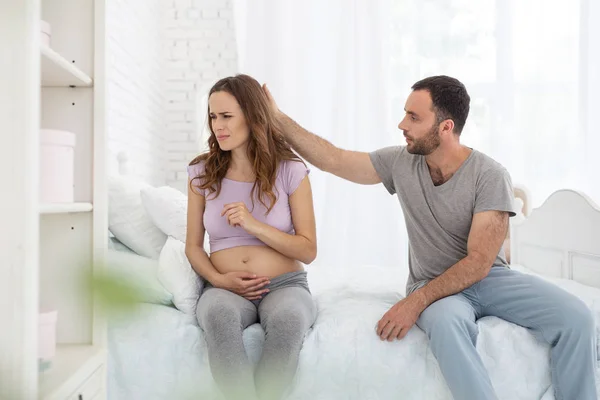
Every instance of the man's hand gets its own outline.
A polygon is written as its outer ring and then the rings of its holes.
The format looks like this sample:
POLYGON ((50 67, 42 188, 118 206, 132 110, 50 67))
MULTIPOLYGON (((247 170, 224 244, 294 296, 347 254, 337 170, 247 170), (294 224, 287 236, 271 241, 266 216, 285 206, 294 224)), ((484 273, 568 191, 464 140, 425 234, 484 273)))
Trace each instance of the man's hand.
POLYGON ((386 312, 378 323, 376 329, 378 336, 383 340, 393 341, 395 339, 402 339, 414 325, 425 308, 424 302, 416 292, 415 292, 397 303, 386 312))
POLYGON ((271 109, 275 116, 277 116, 280 112, 275 100, 268 88, 266 84, 262 84, 262 88, 266 96, 271 107, 271 109))

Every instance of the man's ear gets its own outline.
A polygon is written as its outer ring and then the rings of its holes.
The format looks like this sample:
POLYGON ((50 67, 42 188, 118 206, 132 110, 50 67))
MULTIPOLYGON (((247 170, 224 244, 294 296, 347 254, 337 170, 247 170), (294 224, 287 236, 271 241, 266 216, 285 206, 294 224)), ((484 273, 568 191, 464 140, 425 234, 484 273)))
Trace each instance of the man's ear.
POLYGON ((453 134, 454 125, 455 125, 453 120, 451 119, 447 119, 443 121, 442 122, 440 127, 441 129, 441 133, 449 133, 453 134))

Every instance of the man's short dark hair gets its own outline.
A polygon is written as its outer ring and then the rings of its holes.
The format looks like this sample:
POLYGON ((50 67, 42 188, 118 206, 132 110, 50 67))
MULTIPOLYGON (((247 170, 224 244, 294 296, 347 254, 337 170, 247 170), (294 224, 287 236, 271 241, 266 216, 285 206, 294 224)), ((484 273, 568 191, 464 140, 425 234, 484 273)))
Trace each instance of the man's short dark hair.
POLYGON ((454 132, 458 134, 462 132, 468 116, 470 107, 470 97, 464 85, 458 80, 448 76, 441 75, 439 76, 434 76, 423 79, 417 82, 412 86, 412 90, 427 90, 432 98, 433 108, 438 123, 446 119, 452 119, 454 122, 454 132))

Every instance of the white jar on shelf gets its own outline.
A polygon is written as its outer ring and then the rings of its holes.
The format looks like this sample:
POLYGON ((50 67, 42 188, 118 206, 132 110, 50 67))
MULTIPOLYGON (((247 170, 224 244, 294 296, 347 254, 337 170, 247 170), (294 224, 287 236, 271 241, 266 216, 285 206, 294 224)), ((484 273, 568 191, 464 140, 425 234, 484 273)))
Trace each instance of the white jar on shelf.
POLYGON ((43 129, 40 133, 40 172, 39 176, 40 182, 40 201, 44 203, 70 203, 74 202, 74 150, 76 142, 76 137, 74 133, 60 130, 51 130, 43 129))
POLYGON ((42 368, 50 363, 54 357, 56 352, 56 330, 58 314, 57 310, 40 311, 38 318, 38 359, 42 368))

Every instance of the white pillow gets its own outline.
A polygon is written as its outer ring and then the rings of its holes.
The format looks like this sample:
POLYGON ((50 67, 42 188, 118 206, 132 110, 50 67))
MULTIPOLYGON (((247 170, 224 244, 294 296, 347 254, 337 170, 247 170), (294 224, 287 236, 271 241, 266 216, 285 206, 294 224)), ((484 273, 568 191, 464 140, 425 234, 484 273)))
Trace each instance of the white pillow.
MULTIPOLYGON (((186 242, 187 220, 187 195, 172 187, 166 186, 156 188, 150 186, 142 189, 141 194, 142 202, 146 211, 150 218, 157 227, 161 229, 163 233, 185 243, 186 242)), ((204 248, 209 254, 209 236, 205 233, 204 244, 204 248)))
POLYGON ((177 309, 186 314, 195 315, 196 307, 199 298, 203 288, 203 282, 201 278, 192 268, 185 253, 185 243, 169 236, 160 254, 159 262, 158 277, 163 286, 173 295, 173 303, 177 309))
POLYGON ((140 181, 118 176, 111 176, 108 180, 108 209, 109 229, 117 239, 136 253, 142 256, 154 259, 158 259, 161 250, 166 241, 167 236, 154 224, 147 214, 141 200, 141 190, 152 186, 140 181))
POLYGON ((121 242, 109 231, 108 244, 108 248, 109 250, 113 250, 121 252, 124 252, 132 254, 136 254, 135 252, 126 246, 121 242))
POLYGON ((158 279, 158 270, 159 266, 158 261, 132 253, 113 250, 109 250, 107 253, 106 271, 109 276, 135 290, 142 302, 168 305, 172 304, 173 295, 165 289, 158 279))
POLYGON ((141 197, 144 208, 152 221, 165 234, 185 243, 186 239, 187 213, 187 196, 178 190, 168 186, 159 187, 157 188, 149 186, 141 189, 141 197))

